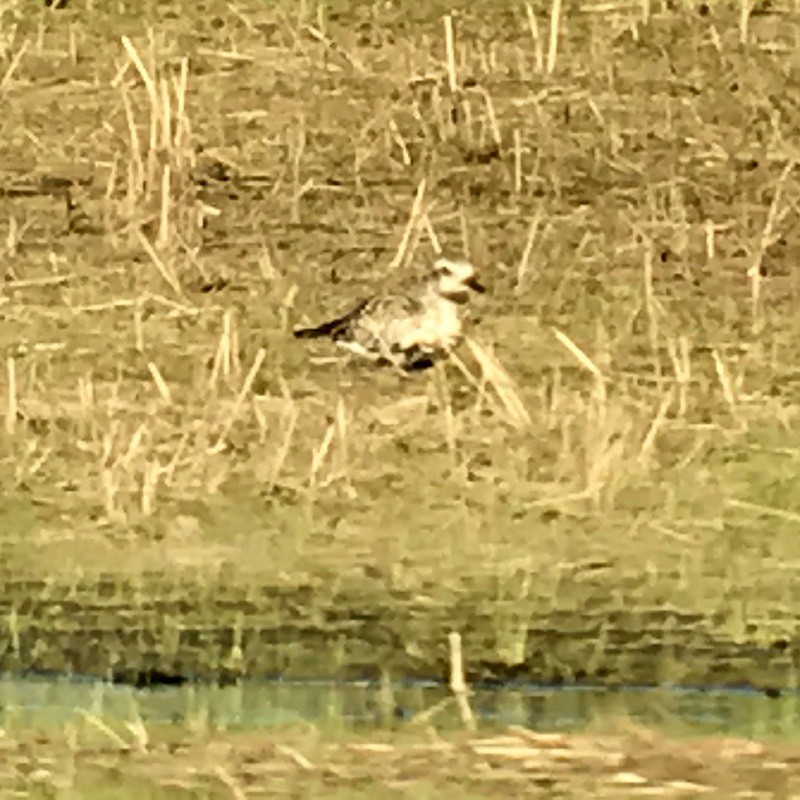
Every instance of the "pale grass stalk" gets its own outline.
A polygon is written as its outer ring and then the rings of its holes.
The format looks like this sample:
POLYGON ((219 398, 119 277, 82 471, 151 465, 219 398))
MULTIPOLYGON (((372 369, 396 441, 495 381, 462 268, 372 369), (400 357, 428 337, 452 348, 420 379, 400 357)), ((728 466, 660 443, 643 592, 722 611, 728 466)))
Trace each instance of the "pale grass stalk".
POLYGON ((534 47, 535 70, 541 74, 544 70, 545 63, 543 45, 536 16, 531 3, 526 3, 525 5, 528 24, 534 47))
POLYGON ((324 463, 332 445, 336 432, 336 424, 332 423, 327 428, 322 441, 318 447, 313 450, 309 474, 309 482, 312 487, 317 486, 317 477, 320 470, 324 463))
POLYGON ((150 738, 147 730, 137 710, 136 713, 136 719, 130 722, 126 721, 124 724, 132 736, 137 749, 141 753, 146 753, 150 748, 150 738))
POLYGON ((549 40, 547 58, 547 74, 549 75, 554 72, 557 56, 559 35, 561 12, 561 0, 552 0, 550 19, 550 23, 549 40))
POLYGON ((11 82, 15 72, 16 72, 23 57, 27 51, 29 43, 26 39, 12 57, 8 66, 0 82, 0 93, 4 92, 11 82))
POLYGON ((439 239, 434 229, 427 213, 422 213, 421 220, 434 252, 439 256, 442 252, 442 247, 439 239))
POLYGON ((18 413, 18 402, 17 375, 15 359, 12 357, 8 357, 6 362, 7 370, 7 392, 6 403, 5 426, 6 433, 10 435, 14 434, 16 430, 18 413))
POLYGON ((290 215, 292 224, 299 224, 301 220, 300 217, 300 201, 305 191, 305 186, 301 186, 301 167, 303 155, 305 151, 307 139, 306 133, 305 116, 301 114, 298 121, 296 130, 295 141, 292 156, 292 199, 290 215))
POLYGON ((126 176, 126 193, 123 208, 125 208, 126 217, 129 219, 133 218, 137 200, 141 194, 141 189, 144 179, 144 173, 141 174, 141 182, 137 177, 136 165, 134 160, 130 159, 127 163, 126 176))
POLYGON ((125 452, 116 461, 114 467, 120 467, 127 470, 133 458, 141 449, 143 440, 147 431, 147 427, 145 423, 141 423, 131 436, 125 452))
POLYGON ((712 24, 709 29, 709 33, 712 44, 718 53, 722 53, 723 49, 722 41, 717 28, 712 24))
POLYGON ((674 400, 674 391, 671 387, 663 398, 655 415, 641 444, 638 459, 639 463, 643 465, 649 462, 652 450, 655 444, 657 438, 664 426, 668 412, 674 400))
POLYGON ((392 271, 398 268, 405 262, 413 235, 417 229, 423 212, 423 206, 426 188, 426 180, 424 177, 418 185, 412 205, 409 217, 404 230, 396 253, 387 267, 387 271, 392 271))
MULTIPOLYGON (((46 464, 53 452, 53 448, 45 448, 34 461, 30 463, 25 471, 25 477, 31 477, 37 474, 45 464, 46 464)), ((20 485, 23 481, 18 478, 16 485, 20 485)))
POLYGON ((496 355, 485 349, 470 337, 466 337, 465 341, 481 368, 484 379, 493 388, 505 411, 505 418, 514 427, 519 430, 523 430, 531 426, 532 420, 512 378, 500 362, 496 355))
POLYGON ((443 19, 444 27, 446 58, 447 67, 448 83, 451 95, 455 95, 458 90, 458 83, 456 67, 454 37, 454 30, 452 14, 446 14, 443 19))
POLYGON ((403 165, 407 167, 411 165, 412 162, 409 150, 394 118, 390 118, 388 124, 389 130, 391 134, 391 138, 398 147, 400 151, 403 165))
POLYGON ((222 375, 226 381, 230 379, 231 373, 232 356, 233 344, 232 345, 234 322, 232 310, 228 309, 223 314, 223 329, 220 338, 218 353, 219 353, 219 365, 222 375))
POLYGON ((461 124, 464 147, 469 151, 474 151, 476 148, 474 126, 474 117, 471 103, 469 98, 464 96, 461 100, 460 104, 462 116, 461 124))
POLYGON ((456 430, 455 417, 453 410, 452 401, 448 394, 447 400, 443 409, 446 442, 451 460, 451 465, 454 470, 458 467, 459 458, 458 457, 458 439, 456 430))
POLYGON ((253 403, 252 408, 254 417, 259 430, 259 444, 263 445, 266 441, 268 432, 270 427, 266 416, 260 407, 258 403, 253 403))
POLYGON ((493 141, 498 149, 502 146, 502 140, 495 110, 491 95, 484 89, 481 94, 482 94, 485 104, 487 118, 493 141))
POLYGON ((654 371, 658 376, 661 372, 661 365, 658 355, 658 349, 659 329, 657 311, 653 283, 653 256, 651 247, 647 246, 644 251, 643 262, 643 282, 645 306, 648 323, 648 336, 654 361, 654 371))
POLYGON ((722 389, 724 399, 732 415, 736 416, 737 408, 737 403, 736 394, 729 370, 718 350, 715 347, 712 351, 712 356, 718 380, 722 389))
POLYGON ((594 376, 595 380, 597 394, 602 402, 605 402, 606 394, 606 380, 602 372, 592 359, 589 358, 587 354, 564 333, 553 327, 553 332, 556 338, 573 356, 578 362, 594 376))
POLYGON ((454 699, 450 697, 446 697, 423 711, 419 712, 410 720, 408 724, 417 728, 430 724, 433 719, 444 709, 450 705, 454 699))
POLYGON ((261 249, 258 261, 259 272, 262 278, 266 282, 271 282, 276 280, 280 274, 276 268, 273 259, 270 248, 267 244, 264 244, 261 249))
POLYGON ((520 195, 522 191, 522 153, 521 134, 519 128, 514 128, 513 135, 514 169, 514 191, 516 195, 520 195))
POLYGON ((106 516, 110 521, 121 522, 125 522, 125 515, 121 508, 119 508, 117 502, 118 488, 114 479, 112 468, 104 468, 101 473, 101 478, 103 489, 103 498, 104 508, 106 516))
POLYGON ((112 161, 111 161, 104 193, 104 199, 107 203, 111 200, 115 192, 119 171, 119 159, 116 155, 112 161))
POLYGON ((145 348, 144 331, 144 303, 142 298, 137 298, 133 306, 133 316, 134 346, 138 353, 143 353, 145 348))
POLYGON ((292 284, 287 291, 280 304, 278 311, 279 315, 280 329, 287 332, 291 327, 289 315, 294 306, 295 300, 299 292, 299 286, 296 284, 292 284))
POLYGON ((457 632, 450 632, 448 636, 448 640, 450 659, 450 676, 449 685, 457 703, 463 724, 467 730, 472 731, 476 730, 476 721, 469 700, 470 693, 465 678, 461 635, 457 632))
POLYGON ((560 368, 557 366, 552 369, 551 376, 552 376, 549 387, 545 384, 542 388, 542 399, 546 410, 548 427, 552 426, 556 420, 563 417, 562 408, 564 404, 563 393, 562 373, 560 368))
POLYGON ((308 759, 296 750, 296 749, 286 745, 276 745, 276 751, 287 757, 297 766, 305 771, 312 771, 316 769, 315 765, 308 759))
POLYGON ((151 76, 139 54, 129 37, 124 34, 121 38, 122 44, 129 58, 138 72, 144 84, 150 100, 151 108, 154 113, 158 110, 160 106, 158 96, 158 92, 155 81, 151 76))
POLYGON ((130 744, 121 737, 99 718, 84 709, 78 709, 78 711, 85 721, 102 734, 119 749, 126 751, 131 749, 130 744))
POLYGON ((220 433, 216 442, 210 449, 211 453, 219 452, 223 449, 225 441, 233 425, 238 417, 246 397, 250 393, 254 380, 266 357, 266 349, 260 348, 257 353, 253 363, 245 379, 241 389, 235 400, 232 408, 220 433))
POLYGON ((169 485, 172 483, 176 469, 186 449, 189 439, 189 431, 184 431, 181 435, 181 437, 171 456, 170 460, 167 464, 161 471, 165 485, 169 485))
POLYGON ((173 290, 180 298, 184 297, 178 278, 170 266, 167 265, 160 257, 153 246, 142 232, 141 230, 137 230, 137 236, 142 246, 151 258, 151 260, 166 283, 168 283, 173 290))
POLYGON ((341 465, 341 470, 345 478, 347 486, 352 490, 352 486, 350 478, 348 436, 349 428, 346 410, 343 399, 340 397, 337 402, 335 421, 338 441, 341 465))
POLYGON ((543 215, 541 204, 531 220, 528 228, 528 232, 526 240, 517 270, 517 279, 514 293, 519 294, 523 292, 525 287, 525 280, 528 274, 530 266, 530 261, 539 228, 543 215))
POLYGON ((9 257, 16 257, 20 241, 19 228, 16 218, 12 213, 9 218, 8 229, 6 239, 6 252, 9 257))
POLYGON ((155 363, 151 361, 147 365, 148 371, 149 371, 159 393, 162 398, 168 405, 172 405, 172 400, 171 393, 167 384, 155 363))
POLYGON ((747 44, 749 37, 749 20, 751 12, 751 0, 740 0, 739 29, 739 40, 741 45, 744 46, 747 44))
POLYGON ((118 436, 120 424, 117 420, 113 420, 111 424, 110 429, 103 434, 101 442, 102 447, 99 459, 102 464, 107 465, 111 462, 111 458, 116 440, 118 436))
POLYGON ((165 248, 169 242, 170 238, 170 216, 171 194, 171 169, 169 164, 165 164, 162 171, 161 190, 161 197, 158 234, 156 240, 156 246, 160 248, 165 248))
POLYGON ((327 23, 325 11, 326 11, 324 3, 318 3, 316 9, 316 15, 317 27, 322 35, 326 35, 327 23))
POLYGON ((226 788, 230 794, 232 800, 247 800, 247 795, 243 787, 234 778, 229 771, 219 764, 214 764, 211 768, 213 772, 219 780, 226 788))
POLYGON ((127 74, 131 67, 132 63, 129 58, 119 66, 114 76, 111 80, 109 85, 115 89, 123 86, 127 74))
POLYGON ((682 336, 676 340, 671 338, 667 339, 667 349, 673 368, 675 379, 678 389, 678 407, 677 414, 680 418, 685 416, 688 406, 688 391, 691 381, 691 363, 689 342, 686 337, 682 336))
POLYGON ((231 312, 231 332, 230 365, 231 373, 234 379, 238 379, 242 372, 242 366, 240 356, 240 352, 239 329, 232 311, 231 312))
MULTIPOLYGON (((71 275, 56 275, 22 280, 12 280, 3 282, 3 288, 16 290, 21 289, 37 287, 61 285, 69 283, 71 275)), ((45 345, 35 346, 31 349, 37 350, 42 349, 45 345)))
POLYGON ((77 65, 78 61, 78 49, 76 33, 74 26, 70 24, 68 32, 68 51, 70 63, 73 67, 77 65))
POLYGON ((197 308, 182 304, 176 301, 157 294, 147 292, 145 298, 157 304, 169 309, 173 317, 177 314, 193 317, 200 315, 201 311, 197 308))
POLYGON ((587 428, 585 488, 596 506, 600 506, 602 490, 608 487, 610 477, 619 470, 613 467, 623 462, 625 443, 625 437, 621 435, 611 426, 607 424, 608 412, 606 404, 599 404, 587 414, 587 428))
MULTIPOLYGON (((474 255, 473 248, 470 243, 469 227, 466 212, 462 204, 458 211, 459 226, 463 251, 465 256, 468 260, 472 261, 474 255)), ((479 238, 479 245, 483 241, 479 238)))
POLYGON ((161 76, 158 83, 160 98, 160 139, 161 137, 160 147, 165 152, 170 152, 172 148, 172 108, 169 84, 165 77, 161 76))
POLYGON ((773 198, 769 208, 756 257, 753 263, 749 268, 747 274, 750 281, 751 295, 752 321, 754 332, 758 332, 761 326, 761 291, 762 283, 761 268, 766 251, 774 242, 777 235, 775 229, 782 221, 789 209, 780 212, 780 204, 784 187, 791 173, 798 163, 794 158, 786 164, 776 183, 773 198))
POLYGON ((177 103, 176 116, 176 121, 173 145, 178 161, 177 167, 183 167, 182 163, 183 151, 188 142, 184 141, 188 138, 188 120, 186 114, 186 96, 188 84, 188 58, 184 57, 181 60, 181 64, 179 76, 175 89, 177 103))
POLYGON ((800 523, 800 514, 775 507, 739 500, 735 498, 725 498, 724 502, 726 506, 756 513, 790 522, 794 524, 800 523))
POLYGON ((642 23, 646 25, 649 24, 651 16, 651 0, 640 0, 641 6, 641 17, 642 23))
POLYGON ((223 459, 219 459, 216 461, 209 461, 204 473, 204 490, 207 494, 212 495, 217 493, 228 478, 230 473, 230 461, 223 459))
POLYGON ((218 346, 216 351, 208 384, 210 389, 214 389, 219 381, 221 375, 227 381, 230 379, 232 358, 232 333, 234 325, 232 311, 229 309, 224 312, 222 320, 222 331, 220 335, 218 346))
POLYGON ((142 476, 141 497, 141 511, 143 516, 147 517, 151 516, 155 508, 155 498, 158 484, 161 473, 161 467, 157 460, 147 461, 144 467, 142 476))
POLYGON ((716 253, 715 242, 715 227, 713 222, 711 219, 707 219, 704 226, 705 232, 705 240, 707 261, 711 262, 714 258, 716 253))
POLYGON ((450 351, 449 358, 476 391, 477 395, 475 409, 476 413, 480 412, 484 401, 490 406, 493 412, 499 416, 503 416, 503 410, 500 404, 492 397, 487 392, 485 380, 478 380, 454 351, 450 351))
POLYGON ((159 143, 161 127, 159 118, 160 114, 160 106, 155 106, 150 108, 148 143, 145 179, 147 190, 147 197, 150 197, 156 186, 156 178, 160 164, 159 163, 159 143))
POLYGON ((302 29, 327 48, 331 52, 335 54, 345 61, 356 71, 363 74, 367 71, 363 62, 339 44, 331 39, 323 33, 320 29, 309 24, 301 25, 302 29))
POLYGON ((84 419, 88 419, 94 411, 95 407, 95 396, 94 385, 90 374, 86 376, 78 378, 78 401, 81 415, 84 419))
POLYGON ((445 370, 442 364, 437 364, 435 370, 435 384, 442 410, 445 438, 446 443, 451 460, 451 465, 454 470, 458 467, 458 459, 457 434, 451 394, 449 387, 445 370))
POLYGON ((288 420, 283 420, 281 426, 283 433, 283 438, 274 459, 270 472, 268 483, 270 490, 274 489, 288 457, 294 435, 299 417, 299 411, 294 401, 288 400, 288 420))

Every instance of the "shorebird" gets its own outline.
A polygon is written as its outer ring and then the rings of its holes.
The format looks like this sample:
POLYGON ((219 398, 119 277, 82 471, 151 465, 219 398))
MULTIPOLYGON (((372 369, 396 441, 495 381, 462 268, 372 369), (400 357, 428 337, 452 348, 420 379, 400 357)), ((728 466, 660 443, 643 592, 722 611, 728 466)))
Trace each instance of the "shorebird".
POLYGON ((361 301, 345 314, 315 327, 296 329, 293 334, 297 339, 328 337, 344 349, 382 365, 395 365, 406 371, 428 368, 452 349, 461 338, 466 305, 472 292, 486 291, 477 279, 474 266, 468 261, 438 257, 427 276, 400 285, 396 291, 378 294, 361 301))

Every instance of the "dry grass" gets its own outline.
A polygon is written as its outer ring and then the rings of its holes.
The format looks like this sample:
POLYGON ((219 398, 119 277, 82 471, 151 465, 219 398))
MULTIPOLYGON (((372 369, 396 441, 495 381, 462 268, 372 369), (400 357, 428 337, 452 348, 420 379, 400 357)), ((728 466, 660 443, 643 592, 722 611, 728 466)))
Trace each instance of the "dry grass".
POLYGON ((615 731, 577 736, 537 733, 516 727, 483 736, 450 734, 443 737, 430 729, 424 737, 393 733, 370 739, 354 734, 332 738, 307 728, 268 733, 175 731, 137 727, 115 730, 89 715, 60 734, 12 735, 0 742, 3 782, 0 798, 35 793, 54 797, 125 792, 125 797, 171 797, 187 795, 209 797, 383 797, 388 796, 492 798, 497 797, 647 797, 684 798, 709 794, 728 797, 788 796, 797 791, 797 746, 760 744, 732 738, 675 741, 626 723, 617 725, 615 731))
MULTIPOLYGON (((798 406, 796 349, 797 111, 787 94, 800 20, 791 3, 752 15, 748 4, 668 9, 664 3, 465 5, 448 17, 435 4, 418 13, 394 7, 263 6, 212 2, 204 11, 178 6, 174 17, 102 9, 23 12, 23 4, 4 4, 0 47, 1 261, 0 336, 4 357, 1 471, 8 501, 0 519, 3 559, 19 575, 149 575, 169 568, 208 580, 230 573, 264 585, 321 585, 367 599, 400 589, 434 607, 429 627, 402 622, 404 644, 431 662, 444 625, 463 596, 483 611, 467 652, 511 667, 529 656, 529 621, 552 611, 591 611, 599 620, 620 609, 670 607, 701 616, 724 640, 762 645, 796 636, 798 406), (491 290, 470 339, 450 364, 412 380, 334 362, 323 363, 287 334, 295 317, 337 310, 370 285, 441 248, 464 251, 480 265, 491 290)), ((571 674, 579 665, 554 659, 546 673, 571 674)))

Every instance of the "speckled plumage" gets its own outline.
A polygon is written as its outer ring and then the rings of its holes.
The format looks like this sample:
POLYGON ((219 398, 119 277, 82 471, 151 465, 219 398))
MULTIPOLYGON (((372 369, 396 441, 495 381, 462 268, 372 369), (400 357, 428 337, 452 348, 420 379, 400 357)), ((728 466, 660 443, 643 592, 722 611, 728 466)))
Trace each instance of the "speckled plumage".
POLYGON ((483 292, 485 288, 476 280, 474 267, 468 262, 440 257, 429 274, 420 279, 400 286, 395 291, 380 293, 358 303, 344 315, 315 327, 294 330, 296 338, 330 337, 340 347, 379 364, 393 364, 405 370, 421 369, 430 366, 452 348, 461 337, 467 302, 471 292, 483 292))

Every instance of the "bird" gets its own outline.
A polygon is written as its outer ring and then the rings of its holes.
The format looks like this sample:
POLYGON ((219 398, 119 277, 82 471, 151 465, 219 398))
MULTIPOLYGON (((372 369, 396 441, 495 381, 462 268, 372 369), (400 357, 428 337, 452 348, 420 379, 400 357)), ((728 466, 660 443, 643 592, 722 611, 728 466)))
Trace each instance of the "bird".
POLYGON ((475 267, 469 260, 438 256, 428 274, 399 285, 396 290, 379 293, 359 301, 345 314, 314 327, 294 329, 294 337, 299 339, 330 338, 339 346, 378 365, 393 365, 407 372, 429 368, 450 352, 462 337, 466 307, 472 292, 483 293, 486 289, 478 280, 475 267))

